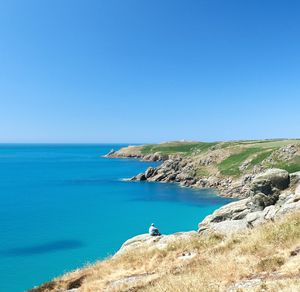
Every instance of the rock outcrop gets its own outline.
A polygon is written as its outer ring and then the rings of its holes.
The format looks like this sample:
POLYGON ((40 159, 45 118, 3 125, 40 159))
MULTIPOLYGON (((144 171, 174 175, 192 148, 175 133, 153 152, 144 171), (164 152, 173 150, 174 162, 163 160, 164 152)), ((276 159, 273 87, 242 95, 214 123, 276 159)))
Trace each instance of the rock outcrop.
POLYGON ((289 174, 286 170, 278 169, 268 169, 267 171, 255 177, 255 179, 253 182, 252 186, 252 190, 257 186, 260 184, 265 185, 268 190, 266 190, 269 194, 272 190, 272 188, 276 188, 280 190, 284 190, 285 189, 289 186, 290 180, 289 174))
MULTIPOLYGON (((286 214, 300 209, 300 180, 296 185, 291 178, 299 177, 297 172, 290 175, 285 170, 277 169, 270 169, 258 175, 252 180, 249 191, 249 197, 241 200, 230 203, 220 208, 210 215, 205 218, 199 225, 198 233, 201 235, 216 233, 224 235, 229 235, 264 223, 270 220, 272 221, 286 214)), ((118 255, 131 249, 142 247, 164 249, 168 244, 177 240, 197 235, 195 231, 178 233, 170 235, 165 235, 154 237, 145 234, 134 237, 126 241, 116 255, 118 255)), ((153 173, 153 168, 148 169, 149 174, 153 173)))
POLYGON ((108 158, 111 157, 113 157, 115 155, 116 151, 113 149, 111 149, 108 153, 103 156, 108 158))
POLYGON ((205 177, 198 177, 195 172, 192 159, 185 158, 178 156, 169 156, 169 159, 163 160, 162 164, 155 168, 151 167, 144 172, 144 175, 141 173, 128 179, 132 181, 137 181, 146 180, 150 182, 164 182, 169 183, 171 182, 180 184, 181 187, 204 188, 212 188, 218 190, 221 196, 242 198, 248 196, 250 182, 255 175, 249 175, 236 179, 229 177, 223 177, 217 174, 213 176, 205 177))
POLYGON ((143 154, 142 151, 142 147, 144 146, 130 146, 122 148, 120 150, 116 151, 112 149, 112 150, 108 153, 103 157, 112 158, 134 158, 139 159, 143 161, 164 161, 168 159, 169 155, 159 153, 159 152, 147 154, 143 154))
MULTIPOLYGON (((253 159, 256 159, 258 154, 255 152, 237 166, 236 167, 240 175, 224 175, 219 168, 220 163, 241 151, 245 151, 244 145, 224 147, 224 143, 219 143, 203 150, 197 149, 185 156, 182 152, 173 152, 173 154, 163 154, 160 152, 151 153, 143 146, 129 146, 116 151, 112 151, 105 157, 120 158, 136 158, 145 161, 162 161, 161 165, 154 168, 149 168, 142 175, 141 173, 129 179, 133 181, 168 182, 178 183, 181 187, 204 188, 211 188, 216 189, 221 196, 230 197, 245 198, 249 196, 250 186, 255 176, 260 173, 275 166, 278 161, 284 163, 297 162, 300 156, 300 144, 290 144, 279 147, 275 150, 262 148, 259 153, 267 156, 262 161, 253 163, 253 159)), ((278 189, 284 189, 289 182, 283 179, 288 175, 282 172, 277 174, 273 179, 277 180, 274 186, 278 189)), ((259 187, 263 187, 268 188, 268 182, 262 177, 260 182, 257 183, 259 187)), ((295 183, 300 180, 299 173, 290 177, 291 183, 295 183)), ((168 144, 158 144, 168 146, 168 144)))
POLYGON ((268 164, 272 164, 277 163, 275 162, 279 160, 282 161, 289 161, 295 157, 297 155, 299 155, 300 149, 300 145, 298 144, 288 144, 290 145, 286 145, 277 150, 276 150, 271 154, 269 158, 267 158, 265 162, 268 164))
POLYGON ((274 220, 278 217, 300 208, 300 185, 298 179, 298 172, 290 175, 285 170, 277 169, 270 169, 263 173, 256 176, 252 181, 249 193, 250 195, 248 198, 228 204, 215 211, 214 213, 206 217, 199 225, 199 233, 208 233, 215 232, 223 234, 229 234, 243 229, 250 228, 263 223, 269 220, 274 220), (298 184, 294 183, 298 180, 298 184))
POLYGON ((196 236, 198 232, 194 231, 189 231, 191 232, 180 232, 168 235, 155 236, 151 236, 148 234, 142 234, 129 239, 125 242, 124 243, 119 250, 114 256, 118 256, 131 250, 133 250, 137 249, 141 247, 149 249, 154 249, 152 248, 161 249, 165 249, 168 245, 169 244, 178 241, 178 240, 187 239, 192 236, 196 236))

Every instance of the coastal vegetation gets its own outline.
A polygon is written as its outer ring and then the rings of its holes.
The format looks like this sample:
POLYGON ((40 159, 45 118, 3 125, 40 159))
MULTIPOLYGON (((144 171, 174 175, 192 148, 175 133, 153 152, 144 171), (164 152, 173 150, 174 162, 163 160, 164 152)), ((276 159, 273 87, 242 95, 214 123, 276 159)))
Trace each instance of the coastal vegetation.
MULTIPOLYGON (((204 167, 198 167, 199 171, 197 173, 205 173, 205 175, 213 174, 217 171, 224 176, 239 176, 252 170, 255 166, 260 165, 277 150, 292 144, 299 145, 300 141, 299 139, 276 139, 274 140, 249 140, 222 142, 202 142, 182 141, 166 142, 158 144, 149 144, 133 147, 135 146, 130 147, 130 152, 133 156, 137 155, 137 157, 156 155, 166 155, 170 156, 175 155, 190 158, 196 160, 200 157, 212 155, 218 152, 219 157, 207 167, 207 163, 204 167), (248 166, 243 169, 242 166, 246 161, 248 166)), ((276 157, 275 154, 271 161, 265 163, 265 167, 275 167, 285 169, 290 172, 300 171, 300 157, 298 151, 293 157, 276 157)), ((125 148, 125 157, 128 149, 125 148)))
POLYGON ((162 161, 161 165, 155 168, 150 168, 144 173, 139 174, 130 180, 141 180, 167 182, 177 182, 182 186, 198 188, 213 188, 218 190, 221 195, 241 198, 247 196, 248 188, 249 184, 255 175, 270 168, 278 168, 286 170, 290 173, 300 171, 300 139, 276 139, 274 140, 251 140, 216 142, 197 142, 179 141, 126 147, 109 153, 108 157, 127 158, 136 158, 148 161, 162 161))
POLYGON ((179 154, 191 155, 196 152, 203 151, 205 151, 211 147, 217 144, 217 142, 186 142, 184 141, 180 142, 174 141, 176 142, 168 142, 160 144, 152 144, 144 145, 140 152, 143 154, 151 154, 159 152, 159 153, 164 154, 179 154))
MULTIPOLYGON (((244 149, 240 152, 232 154, 217 165, 219 169, 221 174, 226 175, 238 175, 241 173, 240 169, 240 165, 248 158, 252 155, 258 153, 262 151, 262 149, 257 147, 249 147, 251 148, 246 148, 244 149)), ((257 164, 256 162, 258 162, 257 157, 253 159, 252 158, 251 163, 253 166, 257 164)), ((261 152, 260 155, 262 154, 261 152)))
POLYGON ((275 167, 287 170, 290 173, 297 172, 295 171, 300 171, 300 158, 298 155, 294 160, 290 161, 276 161, 278 162, 274 164, 274 168, 275 167))

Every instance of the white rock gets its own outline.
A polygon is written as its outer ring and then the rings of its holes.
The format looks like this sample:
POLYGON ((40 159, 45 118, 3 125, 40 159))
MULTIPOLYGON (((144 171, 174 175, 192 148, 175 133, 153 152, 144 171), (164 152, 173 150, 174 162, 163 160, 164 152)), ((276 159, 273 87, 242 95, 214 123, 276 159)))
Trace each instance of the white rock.
POLYGON ((300 184, 300 171, 292 173, 290 175, 290 184, 291 186, 298 185, 300 184))
POLYGON ((296 189, 295 191, 295 195, 300 195, 300 184, 299 184, 296 189))
POLYGON ((227 220, 222 222, 216 223, 210 223, 207 229, 202 231, 204 234, 214 232, 226 235, 232 234, 247 228, 247 221, 245 220, 227 220))
POLYGON ((283 205, 278 211, 276 215, 276 217, 286 214, 292 211, 295 211, 296 209, 300 209, 300 201, 297 201, 297 202, 286 204, 283 205))
POLYGON ((267 220, 273 219, 275 217, 276 213, 278 210, 278 208, 273 205, 267 207, 263 210, 264 216, 264 218, 267 220))
POLYGON ((144 234, 136 236, 126 241, 115 255, 117 256, 125 252, 136 249, 140 248, 140 247, 152 249, 153 248, 160 249, 164 249, 171 243, 176 241, 190 238, 192 236, 199 236, 199 234, 195 231, 191 231, 189 232, 182 232, 176 233, 169 235, 153 236, 147 235, 149 234, 144 234))
POLYGON ((264 212, 262 211, 258 211, 250 213, 246 216, 245 220, 246 220, 248 224, 253 227, 262 223, 265 221, 264 216, 264 212))

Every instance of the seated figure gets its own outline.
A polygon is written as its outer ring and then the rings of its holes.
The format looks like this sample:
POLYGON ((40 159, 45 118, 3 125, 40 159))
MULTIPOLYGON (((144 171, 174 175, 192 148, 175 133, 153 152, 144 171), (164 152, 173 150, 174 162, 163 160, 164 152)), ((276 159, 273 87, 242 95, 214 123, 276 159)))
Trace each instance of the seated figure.
POLYGON ((158 227, 157 229, 153 223, 152 223, 149 229, 149 235, 152 236, 159 236, 161 235, 158 229, 158 227))

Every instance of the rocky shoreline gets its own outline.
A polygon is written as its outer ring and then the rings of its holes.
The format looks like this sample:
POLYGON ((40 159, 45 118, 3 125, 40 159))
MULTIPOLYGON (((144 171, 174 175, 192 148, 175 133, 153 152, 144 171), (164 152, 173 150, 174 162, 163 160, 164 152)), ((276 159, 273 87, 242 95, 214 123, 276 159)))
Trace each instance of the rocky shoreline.
MULTIPOLYGON (((175 155, 162 155, 159 153, 145 155, 133 148, 136 152, 128 154, 122 149, 119 151, 112 151, 105 156, 111 158, 134 158, 146 161, 162 161, 162 164, 157 167, 149 167, 146 171, 127 180, 132 181, 142 181, 172 183, 177 183, 181 186, 185 187, 202 188, 212 188, 217 190, 219 195, 229 197, 239 198, 240 200, 226 205, 217 210, 199 223, 198 233, 209 233, 213 232, 229 234, 261 224, 269 220, 273 220, 287 213, 300 209, 300 171, 290 174, 286 170, 273 168, 264 170, 266 169, 261 168, 261 172, 255 173, 259 170, 257 168, 254 173, 248 174, 236 179, 217 176, 212 176, 208 178, 197 178, 192 175, 193 171, 192 158, 175 155)), ((278 153, 285 153, 290 154, 286 147, 278 153)), ((294 147, 287 146, 288 148, 294 151, 294 147)), ((209 160, 205 162, 209 165, 209 160)))
MULTIPOLYGON (((142 146, 129 146, 116 151, 112 150, 104 157, 111 158, 134 158, 143 161, 163 162, 157 167, 149 167, 144 173, 140 173, 127 180, 133 181, 145 181, 154 182, 177 183, 182 187, 203 188, 209 188, 217 190, 220 196, 236 198, 246 198, 250 196, 250 192, 251 184, 256 175, 268 169, 270 167, 263 164, 256 165, 253 169, 246 171, 250 161, 246 161, 239 167, 244 170, 244 174, 238 177, 232 176, 223 176, 217 171, 213 171, 208 175, 197 174, 197 167, 210 168, 221 156, 228 155, 221 150, 216 146, 212 147, 210 151, 199 158, 192 156, 185 156, 178 154, 167 155, 158 152, 149 154, 142 154, 142 146)), ((279 149, 265 160, 270 165, 279 157, 283 162, 291 159, 300 152, 300 146, 296 144, 290 144, 279 149)))
MULTIPOLYGON (((198 233, 205 235, 206 234, 214 233, 226 235, 249 229, 262 224, 268 221, 273 221, 289 213, 300 210, 300 171, 289 175, 287 171, 280 169, 269 169, 255 177, 249 187, 249 197, 225 205, 206 217, 203 221, 198 224, 198 233)), ((127 241, 122 247, 120 251, 121 252, 142 242, 152 242, 150 237, 146 235, 135 237, 127 241)), ((187 236, 196 232, 185 232, 175 235, 163 237, 171 239, 180 236, 187 236)), ((168 239, 164 239, 163 242, 168 241, 168 239)))
POLYGON ((181 157, 180 155, 164 155, 157 153, 144 155, 138 152, 130 154, 113 150, 104 156, 110 158, 132 158, 144 161, 163 162, 158 167, 150 167, 144 172, 125 180, 132 181, 143 181, 169 183, 177 183, 183 187, 187 187, 207 189, 207 188, 216 189, 220 196, 236 198, 244 198, 248 196, 250 184, 255 175, 248 175, 240 179, 235 180, 232 178, 225 178, 217 176, 214 176, 198 178, 193 175, 193 170, 191 164, 191 159, 181 157))

